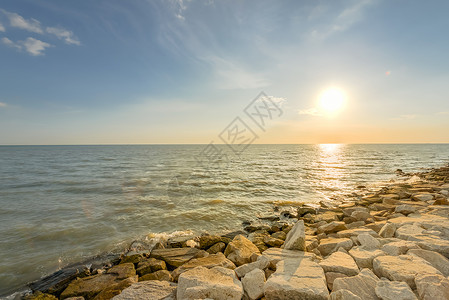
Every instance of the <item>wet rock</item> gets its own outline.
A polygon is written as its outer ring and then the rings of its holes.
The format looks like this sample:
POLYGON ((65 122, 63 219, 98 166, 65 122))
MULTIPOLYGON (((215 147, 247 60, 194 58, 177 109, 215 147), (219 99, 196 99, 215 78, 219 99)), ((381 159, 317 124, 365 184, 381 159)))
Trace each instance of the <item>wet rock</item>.
POLYGON ((100 274, 96 275, 87 277, 74 280, 68 286, 61 294, 60 298, 63 299, 70 297, 82 296, 88 299, 93 299, 96 295, 109 286, 113 285, 120 282, 115 274, 100 274))
POLYGON ((210 247, 210 248, 206 250, 209 254, 215 254, 219 252, 223 252, 225 250, 226 246, 227 245, 223 242, 218 242, 210 247))
POLYGON ((185 263, 191 259, 196 257, 201 254, 199 249, 193 248, 170 248, 166 249, 160 249, 152 250, 150 256, 153 258, 159 259, 164 261, 168 264, 174 267, 178 267, 185 263))
POLYGON ((441 272, 444 276, 449 277, 449 259, 446 258, 442 255, 436 252, 427 250, 419 249, 412 249, 407 252, 408 255, 411 255, 419 257, 425 260, 429 263, 435 268, 441 272))
POLYGON ((115 284, 109 286, 102 290, 94 299, 95 300, 108 300, 121 293, 121 291, 130 286, 138 281, 138 276, 134 275, 134 276, 129 277, 115 284))
POLYGON ((351 239, 345 238, 330 238, 326 239, 322 239, 320 242, 320 246, 319 244, 318 249, 323 256, 327 256, 328 255, 336 250, 341 247, 345 249, 346 250, 350 250, 353 245, 353 243, 351 239))
POLYGON ((242 235, 237 235, 227 246, 225 250, 224 254, 227 258, 238 266, 245 264, 250 262, 250 258, 253 253, 260 253, 259 249, 250 241, 242 235))
POLYGON ((249 225, 244 228, 244 230, 251 233, 254 232, 262 230, 263 231, 270 231, 271 227, 267 225, 249 225))
POLYGON ((258 269, 263 270, 269 266, 270 262, 270 261, 267 257, 262 255, 255 261, 251 263, 242 265, 238 267, 234 270, 238 277, 241 278, 245 276, 248 273, 254 270, 254 269, 258 269))
POLYGON ((375 273, 380 277, 384 277, 394 281, 404 281, 413 289, 415 288, 415 284, 414 279, 416 275, 420 273, 441 274, 438 270, 431 266, 430 264, 423 260, 414 256, 408 255, 401 255, 399 256, 382 256, 376 257, 373 261, 373 268, 375 273))
POLYGON ((360 247, 355 247, 350 250, 349 251, 349 255, 351 255, 360 269, 366 268, 373 269, 373 260, 374 258, 385 254, 384 252, 378 249, 371 250, 367 250, 360 247))
POLYGON ((184 299, 182 300, 212 298, 216 300, 226 300, 231 299, 240 300, 243 295, 243 288, 241 283, 237 278, 233 270, 228 269, 221 267, 216 267, 209 269, 202 267, 198 267, 181 274, 178 280, 177 299, 184 299))
POLYGON ((142 253, 139 253, 135 251, 128 251, 123 257, 120 262, 120 264, 129 263, 137 264, 139 262, 144 259, 144 257, 142 253))
POLYGON ((116 275, 117 279, 125 279, 132 276, 136 275, 136 271, 134 267, 134 264, 130 263, 124 263, 126 264, 121 264, 111 267, 113 268, 108 269, 107 274, 111 274, 116 275))
POLYGON ((201 266, 209 269, 218 266, 230 269, 235 269, 236 267, 233 262, 226 258, 224 254, 220 252, 220 253, 215 254, 200 258, 193 259, 184 264, 173 271, 172 275, 175 281, 177 281, 179 276, 183 273, 191 269, 201 266))
POLYGON ((375 290, 376 295, 383 300, 418 300, 417 298, 409 286, 404 282, 393 281, 385 280, 381 280, 377 282, 375 290))
POLYGON ((22 297, 23 300, 58 300, 58 298, 53 295, 45 293, 43 293, 38 291, 34 293, 33 294, 22 297))
POLYGON ((394 236, 396 230, 396 226, 394 224, 390 223, 386 223, 379 232, 379 235, 384 238, 389 238, 394 236))
POLYGON ((340 289, 340 290, 332 292, 330 295, 330 296, 329 300, 364 300, 362 299, 348 290, 344 289, 340 289))
POLYGON ((147 274, 139 278, 139 281, 153 280, 168 281, 173 281, 173 278, 170 272, 166 270, 159 270, 152 273, 147 274))
POLYGON ((187 247, 187 242, 191 240, 196 237, 193 235, 187 235, 185 236, 178 236, 170 238, 167 242, 168 248, 178 248, 187 247))
POLYGON ((323 300, 327 300, 329 295, 323 270, 318 264, 308 259, 304 258, 305 259, 288 259, 279 261, 277 264, 276 272, 272 274, 265 284, 264 288, 264 292, 266 299, 277 299, 281 300, 286 299, 300 299, 323 300))
POLYGON ((111 299, 116 300, 130 300, 141 299, 164 300, 174 300, 175 296, 176 284, 165 281, 160 281, 154 280, 152 281, 145 281, 136 283, 125 289, 118 295, 111 299))
POLYGON ((421 299, 426 300, 449 299, 449 280, 443 276, 439 274, 431 274, 421 273, 416 275, 415 281, 418 293, 421 299))
POLYGON ((140 276, 141 276, 161 270, 166 270, 166 264, 163 260, 159 260, 154 258, 149 258, 138 263, 136 273, 140 276))
POLYGON ((299 220, 287 235, 285 240, 284 247, 287 250, 294 250, 305 251, 305 231, 304 224, 303 220, 299 220))
POLYGON ((345 274, 349 276, 354 276, 359 273, 359 269, 356 263, 353 258, 349 255, 342 252, 338 251, 333 253, 328 257, 319 263, 325 272, 335 272, 345 274))
POLYGON ((259 269, 255 269, 245 275, 242 279, 242 283, 244 291, 245 291, 249 298, 249 299, 253 300, 261 298, 263 295, 263 289, 265 282, 265 272, 259 269))
POLYGON ((357 276, 348 277, 344 278, 338 278, 334 280, 333 287, 333 293, 339 290, 347 290, 364 300, 379 300, 375 292, 375 288, 379 280, 376 276, 371 270, 367 269, 363 269, 357 276))

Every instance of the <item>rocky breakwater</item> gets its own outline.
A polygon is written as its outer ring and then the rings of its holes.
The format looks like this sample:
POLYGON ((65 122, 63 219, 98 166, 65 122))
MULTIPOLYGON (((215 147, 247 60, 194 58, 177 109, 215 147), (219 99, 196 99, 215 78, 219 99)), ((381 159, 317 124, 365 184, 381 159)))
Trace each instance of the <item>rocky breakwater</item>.
POLYGON ((359 195, 357 201, 341 203, 338 207, 323 203, 320 207, 304 205, 298 208, 296 214, 290 214, 290 223, 279 221, 274 216, 270 224, 254 224, 245 227, 245 231, 231 233, 221 236, 215 235, 185 236, 154 244, 136 241, 125 254, 109 265, 99 264, 86 270, 73 269, 69 280, 52 280, 53 284, 35 283, 35 292, 26 299, 180 299, 364 299, 425 299, 449 299, 449 166, 423 173, 406 175, 414 180, 391 184, 375 192, 359 195))

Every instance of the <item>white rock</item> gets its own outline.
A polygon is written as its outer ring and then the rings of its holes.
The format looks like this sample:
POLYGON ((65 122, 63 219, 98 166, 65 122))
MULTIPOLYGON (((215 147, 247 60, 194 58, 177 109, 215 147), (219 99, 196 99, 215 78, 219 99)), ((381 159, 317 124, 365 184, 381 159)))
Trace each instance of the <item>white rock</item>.
POLYGON ((389 238, 393 237, 396 230, 396 226, 395 225, 391 223, 388 223, 384 225, 379 232, 379 235, 384 238, 389 238))
POLYGON ((333 291, 330 295, 330 300, 363 300, 358 296, 357 296, 348 290, 342 289, 339 290, 334 292, 333 291))
POLYGON ((338 278, 334 280, 333 287, 333 292, 340 290, 347 290, 364 300, 379 300, 375 292, 375 288, 379 280, 376 276, 370 269, 364 269, 356 276, 344 278, 338 278))
POLYGON ((449 275, 449 259, 446 258, 442 255, 436 252, 427 250, 419 249, 412 249, 407 252, 407 254, 420 257, 428 262, 434 267, 440 271, 444 276, 448 277, 449 275))
POLYGON ((353 245, 353 243, 351 239, 347 238, 330 238, 326 239, 322 239, 320 242, 320 246, 319 244, 318 249, 323 256, 326 256, 335 251, 339 248, 341 247, 345 249, 346 250, 350 250, 353 245))
POLYGON ((175 299, 176 284, 166 281, 150 280, 148 281, 144 281, 132 284, 132 285, 125 289, 118 295, 112 298, 114 300, 125 300, 146 299, 163 300, 175 299))
POLYGON ((180 275, 178 280, 177 299, 183 299, 183 300, 211 298, 217 300, 222 300, 231 299, 240 300, 243 295, 243 288, 241 283, 237 278, 234 271, 232 270, 221 267, 216 267, 209 269, 200 266, 185 272, 180 275))
POLYGON ((399 256, 382 256, 376 257, 373 261, 373 268, 376 275, 380 277, 384 277, 394 281, 404 281, 413 289, 415 288, 415 284, 414 279, 416 275, 420 273, 441 274, 438 270, 431 266, 429 263, 422 259, 415 256, 407 255, 401 255, 399 256))
POLYGON ((404 254, 406 254, 409 249, 419 249, 419 248, 416 244, 416 243, 408 241, 396 241, 398 242, 394 242, 386 244, 381 248, 382 250, 383 251, 389 255, 396 256, 404 254))
POLYGON ((251 262, 251 256, 255 253, 260 253, 259 249, 250 241, 242 235, 237 235, 227 246, 225 250, 224 255, 230 260, 238 266, 251 262))
POLYGON ((409 285, 404 282, 384 280, 377 281, 377 284, 375 290, 376 294, 380 299, 385 300, 418 300, 417 298, 409 286, 409 285))
POLYGON ((359 269, 356 263, 353 258, 349 255, 345 253, 337 251, 333 253, 328 257, 319 263, 325 272, 336 272, 345 274, 349 276, 353 276, 359 274, 359 269))
POLYGON ((318 300, 328 300, 329 294, 326 283, 325 275, 322 268, 316 263, 308 259, 286 259, 278 262, 276 272, 271 275, 265 284, 264 288, 264 292, 266 299, 271 300, 303 299, 318 300))
POLYGON ((421 273, 416 276, 415 281, 417 289, 419 295, 422 300, 430 300, 449 299, 449 280, 443 276, 438 274, 426 274, 421 273))
POLYGON ((303 220, 299 220, 288 233, 284 244, 284 249, 289 250, 295 250, 304 251, 306 250, 305 239, 305 233, 304 222, 303 220))
POLYGON ((242 283, 244 290, 247 294, 250 299, 253 300, 258 299, 263 296, 263 289, 265 282, 265 272, 260 269, 255 269, 245 275, 242 279, 242 283))
POLYGON ((367 250, 360 247, 353 247, 349 252, 349 253, 353 258, 360 269, 367 268, 372 269, 373 267, 373 259, 376 257, 381 256, 386 254, 381 250, 377 249, 373 250, 367 250))
POLYGON ((259 256, 257 260, 257 261, 247 264, 241 265, 243 266, 238 267, 234 270, 239 278, 243 277, 244 276, 255 269, 259 269, 263 270, 269 266, 270 260, 266 257, 268 256, 259 256))
POLYGON ((365 233, 357 235, 357 238, 361 245, 361 247, 367 250, 372 250, 380 248, 380 242, 375 238, 372 235, 365 233))

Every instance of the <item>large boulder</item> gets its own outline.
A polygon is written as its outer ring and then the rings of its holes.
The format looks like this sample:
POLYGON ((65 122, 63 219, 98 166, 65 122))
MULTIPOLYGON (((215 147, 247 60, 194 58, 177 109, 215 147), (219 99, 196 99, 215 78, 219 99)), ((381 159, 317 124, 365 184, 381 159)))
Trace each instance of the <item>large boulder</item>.
POLYGON ((328 257, 321 262, 319 264, 325 272, 335 272, 345 274, 349 276, 354 276, 359 273, 359 269, 356 263, 353 258, 349 255, 343 252, 338 251, 333 253, 328 257))
POLYGON ((288 233, 284 244, 284 249, 289 250, 295 250, 304 251, 306 250, 305 241, 305 231, 304 222, 303 220, 299 220, 288 233))
POLYGON ((333 286, 333 292, 340 290, 347 290, 364 300, 379 300, 375 292, 375 288, 379 280, 376 276, 370 269, 364 269, 356 276, 335 279, 333 286))
POLYGON ((228 245, 225 250, 224 254, 227 258, 238 266, 251 262, 250 258, 253 253, 260 253, 259 249, 250 241, 242 235, 237 235, 228 245))
MULTIPOLYGON (((191 259, 197 257, 201 254, 201 250, 194 248, 170 248, 166 249, 155 249, 151 251, 151 257, 165 261, 168 264, 174 267, 178 267, 185 263, 191 259)), ((207 252, 203 251, 204 252, 207 254, 207 252)))
POLYGON ((326 283, 325 275, 322 268, 318 264, 307 258, 302 259, 288 259, 279 261, 276 266, 276 272, 271 275, 265 284, 264 289, 264 293, 267 300, 274 299, 281 300, 292 299, 328 300, 329 294, 326 283))
POLYGON ((374 272, 380 277, 384 277, 396 281, 404 281, 413 289, 415 288, 415 284, 414 279, 416 275, 420 273, 441 274, 438 270, 431 266, 429 263, 422 259, 414 256, 408 255, 401 255, 399 256, 381 256, 377 257, 373 260, 373 264, 374 272))
POLYGON ((449 277, 449 259, 436 252, 427 250, 419 249, 412 249, 407 252, 407 254, 420 257, 421 258, 425 260, 429 263, 435 268, 439 270, 444 276, 449 277))
POLYGON ((326 256, 333 252, 337 250, 341 247, 346 250, 350 250, 353 245, 353 241, 351 239, 347 238, 328 238, 326 239, 322 239, 320 242, 320 246, 319 244, 318 249, 323 256, 326 256))
POLYGON ((125 279, 132 276, 136 275, 136 271, 133 263, 123 263, 125 264, 121 264, 111 267, 113 268, 108 269, 107 274, 113 274, 117 276, 117 279, 125 279))
POLYGON ((244 290, 249 298, 249 299, 253 300, 258 299, 263 296, 263 289, 265 282, 265 272, 260 269, 255 269, 245 275, 242 279, 242 283, 244 290))
POLYGON ((87 299, 91 299, 95 297, 99 293, 103 290, 112 285, 119 283, 121 280, 117 279, 117 274, 99 274, 97 275, 91 276, 77 279, 71 282, 65 290, 61 294, 60 298, 63 299, 71 297, 81 296, 87 299))
POLYGON ((257 260, 251 263, 242 265, 238 267, 234 270, 238 277, 241 278, 245 276, 248 273, 254 270, 254 269, 258 269, 263 270, 269 266, 270 262, 270 261, 266 256, 260 255, 257 260))
POLYGON ((376 295, 383 300, 418 300, 417 298, 409 286, 409 285, 404 282, 384 280, 377 281, 377 284, 375 290, 376 295))
POLYGON ((198 241, 200 249, 205 249, 209 248, 215 244, 219 243, 221 242, 226 244, 230 242, 232 240, 230 238, 214 235, 203 235, 198 238, 198 241))
POLYGON ((129 277, 115 284, 109 286, 101 291, 94 299, 95 300, 108 300, 121 293, 121 291, 127 288, 133 284, 138 282, 138 277, 139 276, 136 275, 129 277))
POLYGON ((241 283, 237 278, 233 270, 228 269, 221 267, 215 267, 211 269, 205 268, 200 266, 185 272, 180 275, 178 280, 177 299, 189 300, 211 298, 217 300, 226 300, 231 299, 240 300, 243 295, 243 288, 241 283))
POLYGON ((147 274, 155 272, 161 270, 166 270, 166 264, 163 260, 159 260, 154 258, 148 258, 150 259, 143 260, 138 263, 136 272, 139 276, 143 276, 147 274))
POLYGON ((115 300, 130 300, 141 299, 164 300, 174 300, 175 298, 176 284, 164 281, 151 280, 153 281, 145 281, 133 284, 129 287, 125 289, 118 295, 111 299, 115 300))
POLYGON ((186 271, 194 268, 200 266, 208 268, 212 268, 218 266, 219 266, 231 269, 235 269, 236 267, 234 263, 225 257, 223 253, 219 253, 211 255, 205 257, 193 259, 184 264, 173 271, 172 275, 174 280, 177 281, 179 276, 186 271))
POLYGON ((449 299, 449 280, 443 276, 438 274, 429 274, 421 273, 416 276, 415 281, 418 293, 421 299, 424 300, 449 299))

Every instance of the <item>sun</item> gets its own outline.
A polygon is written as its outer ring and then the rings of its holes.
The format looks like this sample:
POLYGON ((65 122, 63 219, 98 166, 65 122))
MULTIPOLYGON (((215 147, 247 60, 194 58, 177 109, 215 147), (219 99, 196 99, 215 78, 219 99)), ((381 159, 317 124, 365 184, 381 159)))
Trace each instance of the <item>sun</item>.
POLYGON ((320 94, 319 99, 319 106, 325 113, 330 114, 335 114, 341 110, 343 108, 346 101, 346 96, 344 92, 340 89, 332 87, 325 90, 320 94))

